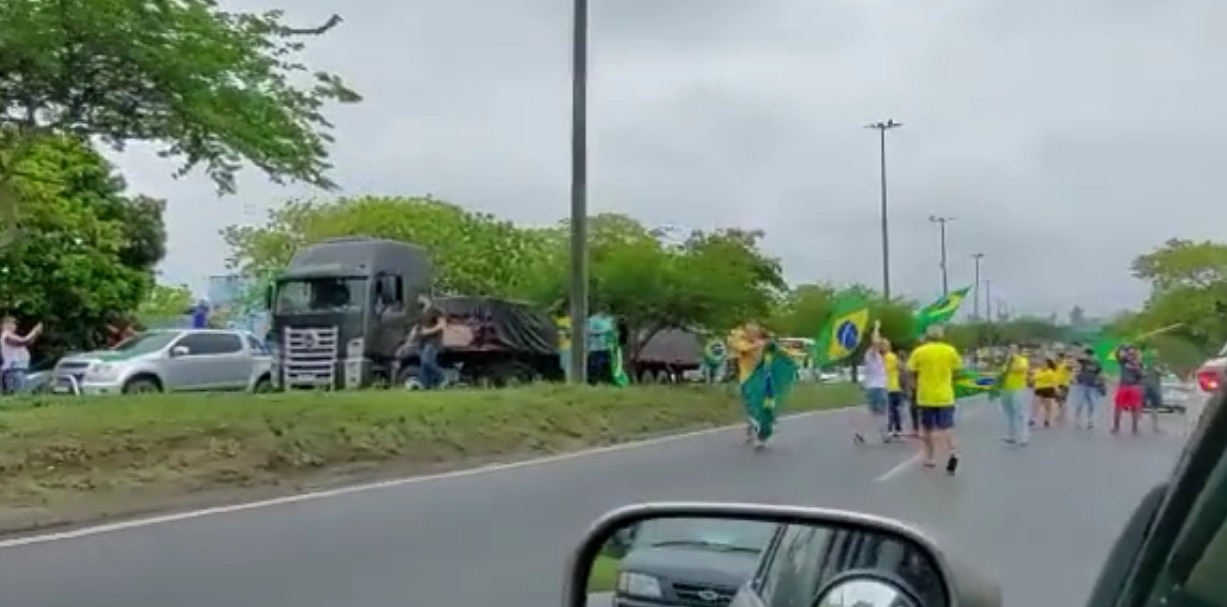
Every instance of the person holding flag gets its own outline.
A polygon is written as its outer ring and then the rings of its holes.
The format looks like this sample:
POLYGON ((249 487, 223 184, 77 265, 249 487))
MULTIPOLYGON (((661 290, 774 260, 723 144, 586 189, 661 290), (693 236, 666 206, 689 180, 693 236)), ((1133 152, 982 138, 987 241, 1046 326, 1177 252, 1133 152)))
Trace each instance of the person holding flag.
POLYGON ((888 385, 888 373, 884 359, 885 349, 880 333, 880 321, 874 320, 870 346, 865 353, 863 363, 863 385, 868 407, 868 415, 865 419, 865 427, 854 426, 854 443, 865 444, 865 433, 869 431, 877 431, 883 443, 891 441, 890 429, 887 423, 889 406, 888 385))
MULTIPOLYGON (((740 363, 753 364, 748 375, 741 382, 741 392, 747 415, 747 442, 752 442, 756 451, 765 448, 774 431, 778 408, 796 380, 797 365, 794 359, 762 329, 752 323, 747 326, 743 334, 745 338, 738 345, 737 351, 746 354, 744 358, 738 357, 740 363), (755 353, 758 359, 752 362, 755 353)), ((739 370, 746 369, 739 364, 739 370)))
POLYGON ((746 429, 746 443, 755 441, 754 414, 748 391, 749 382, 760 362, 765 344, 764 337, 760 328, 756 323, 749 322, 741 327, 734 329, 729 336, 728 347, 734 357, 740 394, 745 411, 747 424, 746 429))
MULTIPOLYGON (((869 327, 870 311, 867 301, 855 291, 846 291, 835 298, 832 313, 820 332, 815 342, 815 367, 819 368, 848 359, 860 348, 869 327)), ((885 403, 881 403, 874 397, 870 397, 869 412, 864 416, 858 416, 853 422, 853 438, 855 443, 864 444, 864 432, 873 427, 881 421, 885 412, 885 403)), ((871 383, 875 388, 879 382, 884 393, 885 386, 884 376, 875 376, 871 383)))
POLYGON ((1116 390, 1111 434, 1119 434, 1122 412, 1129 412, 1131 417, 1133 434, 1137 435, 1139 431, 1139 424, 1143 402, 1143 369, 1136 349, 1128 345, 1123 345, 1116 352, 1116 358, 1120 369, 1119 382, 1116 390))
POLYGON ((947 455, 946 471, 953 475, 960 464, 953 434, 955 422, 955 377, 962 367, 962 359, 957 349, 944 341, 944 332, 941 325, 929 325, 925 331, 925 342, 913 351, 907 360, 907 370, 915 374, 916 388, 916 403, 920 412, 923 466, 929 468, 935 467, 936 448, 939 443, 947 455))

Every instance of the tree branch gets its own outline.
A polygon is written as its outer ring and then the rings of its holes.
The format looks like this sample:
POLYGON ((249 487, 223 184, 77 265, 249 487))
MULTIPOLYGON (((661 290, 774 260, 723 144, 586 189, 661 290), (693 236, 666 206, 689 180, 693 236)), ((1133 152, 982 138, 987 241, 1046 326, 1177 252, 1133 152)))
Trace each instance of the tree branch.
POLYGON ((343 19, 337 14, 333 14, 324 24, 313 28, 293 28, 284 26, 280 29, 280 33, 285 36, 300 35, 318 36, 327 32, 342 23, 343 19))

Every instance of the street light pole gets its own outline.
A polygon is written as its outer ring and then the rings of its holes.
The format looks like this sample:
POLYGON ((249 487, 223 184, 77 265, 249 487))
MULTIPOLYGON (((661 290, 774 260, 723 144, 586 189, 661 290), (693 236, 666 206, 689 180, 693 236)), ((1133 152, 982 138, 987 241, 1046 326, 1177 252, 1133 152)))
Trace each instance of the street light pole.
POLYGON ((975 282, 974 286, 973 317, 976 320, 980 320, 980 278, 981 260, 985 257, 985 253, 975 253, 971 256, 974 261, 974 276, 975 282))
POLYGON ((581 384, 587 383, 588 260, 587 241, 588 216, 586 191, 587 181, 587 105, 586 101, 588 62, 588 0, 574 0, 573 10, 572 60, 571 177, 570 200, 570 312, 571 334, 570 368, 572 381, 581 384))
POLYGON ((996 318, 994 314, 994 303, 992 297, 992 291, 991 289, 992 281, 987 279, 984 281, 985 291, 985 304, 987 309, 988 319, 990 323, 995 322, 996 318))
POLYGON ((883 291, 884 299, 891 299, 890 276, 889 235, 887 192, 886 149, 886 131, 903 126, 903 124, 892 119, 888 119, 865 125, 865 128, 875 129, 879 132, 880 156, 880 212, 882 257, 883 291))
POLYGON ((942 288, 943 296, 948 295, 949 291, 947 255, 946 224, 954 219, 953 217, 945 216, 930 215, 929 222, 939 224, 940 234, 940 265, 942 276, 942 288))

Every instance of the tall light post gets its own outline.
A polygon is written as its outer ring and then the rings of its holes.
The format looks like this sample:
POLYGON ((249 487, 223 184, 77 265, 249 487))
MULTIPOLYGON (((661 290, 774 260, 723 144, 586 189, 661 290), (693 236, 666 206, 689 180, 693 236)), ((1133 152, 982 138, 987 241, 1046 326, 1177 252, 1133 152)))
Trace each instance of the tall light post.
POLYGON ((570 312, 571 334, 570 368, 572 381, 581 384, 587 383, 588 254, 587 245, 587 163, 586 102, 588 62, 588 0, 574 0, 573 10, 572 61, 571 67, 572 83, 570 222, 570 312))
POLYGON ((887 192, 886 149, 886 131, 903 126, 903 124, 892 119, 888 119, 865 125, 865 128, 874 129, 879 132, 880 156, 880 211, 882 256, 883 294, 888 301, 891 297, 890 278, 889 235, 887 192))
POLYGON ((948 295, 949 291, 947 255, 946 224, 954 219, 953 217, 945 216, 930 215, 929 221, 939 225, 940 235, 940 264, 942 279, 942 288, 943 296, 948 295))
POLYGON ((974 261, 974 279, 975 281, 973 289, 974 296, 973 307, 973 317, 976 321, 980 319, 980 279, 981 261, 986 255, 981 252, 971 254, 974 261))
POLYGON ((992 323, 996 321, 996 317, 994 313, 994 305, 992 297, 992 281, 987 279, 984 281, 985 291, 985 303, 987 310, 988 318, 988 322, 992 323))

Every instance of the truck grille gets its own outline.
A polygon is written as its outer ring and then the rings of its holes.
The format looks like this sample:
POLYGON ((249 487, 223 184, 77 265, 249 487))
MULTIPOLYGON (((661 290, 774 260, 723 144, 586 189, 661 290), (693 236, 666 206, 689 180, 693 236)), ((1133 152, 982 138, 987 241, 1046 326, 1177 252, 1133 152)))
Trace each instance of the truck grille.
POLYGON ((298 387, 322 387, 330 389, 335 387, 335 377, 340 346, 338 329, 334 327, 327 328, 286 328, 283 337, 282 360, 282 370, 285 386, 289 388, 298 387))
POLYGON ((703 607, 723 607, 730 604, 736 592, 734 588, 678 583, 672 584, 674 595, 685 604, 703 607))

